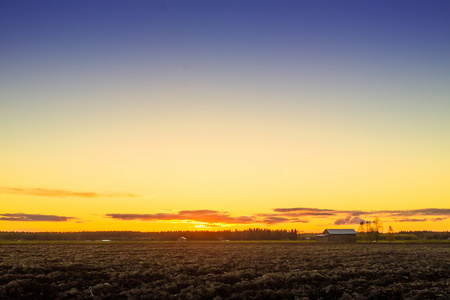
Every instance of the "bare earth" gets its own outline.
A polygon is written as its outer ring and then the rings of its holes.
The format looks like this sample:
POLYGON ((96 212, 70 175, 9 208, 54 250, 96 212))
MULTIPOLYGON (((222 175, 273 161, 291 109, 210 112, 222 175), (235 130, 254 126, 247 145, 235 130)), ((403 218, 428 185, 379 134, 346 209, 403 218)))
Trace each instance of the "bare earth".
POLYGON ((244 299, 450 299, 450 244, 369 244, 323 245, 312 243, 234 243, 230 242, 188 243, 110 243, 0 244, 0 299, 244 299))

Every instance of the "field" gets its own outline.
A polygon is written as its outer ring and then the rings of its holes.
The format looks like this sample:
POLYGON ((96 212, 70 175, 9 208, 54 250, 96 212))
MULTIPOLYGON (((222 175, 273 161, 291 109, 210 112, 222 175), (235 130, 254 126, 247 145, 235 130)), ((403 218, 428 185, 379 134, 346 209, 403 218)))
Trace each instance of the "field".
POLYGON ((431 299, 450 299, 450 244, 371 244, 323 245, 312 243, 234 243, 230 242, 200 243, 42 243, 0 244, 0 299, 244 299, 431 299))

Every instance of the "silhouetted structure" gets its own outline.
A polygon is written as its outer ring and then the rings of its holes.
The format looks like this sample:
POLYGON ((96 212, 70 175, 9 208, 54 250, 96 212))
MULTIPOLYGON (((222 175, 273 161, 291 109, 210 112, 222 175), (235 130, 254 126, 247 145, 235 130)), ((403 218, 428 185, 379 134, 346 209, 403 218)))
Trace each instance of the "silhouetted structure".
POLYGON ((357 232, 353 229, 327 229, 321 234, 316 236, 316 240, 317 242, 326 243, 356 243, 357 239, 357 232))

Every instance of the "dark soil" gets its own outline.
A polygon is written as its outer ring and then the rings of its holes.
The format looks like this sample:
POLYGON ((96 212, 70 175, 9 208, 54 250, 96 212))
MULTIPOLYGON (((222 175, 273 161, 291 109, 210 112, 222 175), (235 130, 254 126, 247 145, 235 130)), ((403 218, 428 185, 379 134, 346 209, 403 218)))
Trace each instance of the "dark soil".
POLYGON ((450 245, 390 244, 370 244, 326 245, 294 243, 189 243, 144 243, 116 244, 112 243, 96 244, 0 244, 0 299, 224 299, 450 299, 450 245))

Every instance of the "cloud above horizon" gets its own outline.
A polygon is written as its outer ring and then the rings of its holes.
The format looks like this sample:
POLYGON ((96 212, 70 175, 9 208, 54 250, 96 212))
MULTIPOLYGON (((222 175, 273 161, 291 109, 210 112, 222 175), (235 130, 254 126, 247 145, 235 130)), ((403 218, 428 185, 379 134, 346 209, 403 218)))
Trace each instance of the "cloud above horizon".
POLYGON ((210 223, 235 224, 247 224, 258 223, 258 220, 251 216, 244 216, 234 217, 230 216, 228 212, 222 212, 211 210, 183 210, 178 212, 172 213, 141 214, 120 214, 118 213, 106 214, 107 217, 115 219, 126 220, 152 221, 187 220, 199 222, 210 223))
POLYGON ((109 218, 126 221, 136 220, 141 221, 157 222, 162 221, 186 221, 201 222, 211 224, 252 224, 273 225, 285 223, 309 223, 308 218, 335 218, 334 225, 357 225, 369 218, 378 216, 388 218, 395 222, 416 222, 433 221, 433 222, 445 220, 450 214, 450 209, 443 209, 431 208, 411 210, 395 210, 391 211, 385 210, 376 211, 344 210, 323 209, 315 208, 277 208, 273 209, 273 213, 248 215, 235 217, 230 215, 230 213, 225 211, 205 210, 184 210, 176 212, 149 214, 128 214, 112 213, 104 215, 109 218), (414 218, 414 216, 433 216, 436 218, 414 218))
POLYGON ((337 218, 334 223, 336 225, 344 225, 351 224, 355 225, 359 224, 363 221, 365 221, 363 217, 367 218, 376 217, 376 216, 389 218, 396 222, 424 222, 428 220, 434 222, 445 220, 450 216, 450 209, 428 208, 422 209, 400 210, 384 210, 372 211, 350 210, 339 210, 327 209, 311 208, 300 207, 296 208, 276 208, 272 210, 277 213, 279 217, 287 217, 291 218, 296 217, 308 217, 312 218, 331 217, 335 217, 337 218), (423 217, 425 216, 433 216, 437 218, 430 218, 432 219, 422 218, 413 218, 416 217, 423 217))
MULTIPOLYGON (((385 220, 388 219, 392 222, 437 222, 445 220, 450 216, 450 209, 427 208, 423 209, 407 210, 354 211, 312 208, 275 208, 272 213, 237 216, 232 216, 228 211, 204 210, 186 210, 148 214, 129 214, 113 213, 105 214, 104 217, 117 220, 128 221, 143 221, 150 222, 173 221, 198 222, 212 226, 219 224, 224 225, 242 225, 247 224, 271 226, 270 225, 293 223, 308 223, 310 218, 316 218, 325 219, 334 218, 334 225, 357 225, 364 221, 368 221, 369 218, 379 217, 385 220)), ((45 222, 63 222, 80 219, 74 217, 36 214, 16 213, 5 213, 0 215, 0 221, 45 222)))
POLYGON ((358 217, 346 216, 348 217, 342 218, 337 219, 334 223, 336 225, 343 225, 350 224, 355 225, 360 224, 360 223, 365 221, 365 220, 358 217))
POLYGON ((128 193, 106 193, 84 192, 77 192, 65 190, 61 190, 38 188, 22 188, 2 187, 0 189, 0 193, 25 195, 34 196, 60 197, 77 197, 90 198, 113 197, 139 197, 139 195, 128 193))
POLYGON ((7 213, 5 214, 0 214, 0 221, 9 221, 30 222, 64 222, 79 219, 74 217, 59 216, 53 215, 31 214, 19 213, 15 213, 11 214, 7 213))
POLYGON ((415 219, 407 218, 405 219, 399 219, 394 221, 397 222, 426 222, 427 220, 427 218, 419 219, 415 219))
POLYGON ((280 216, 273 214, 264 214, 234 217, 229 215, 229 212, 224 211, 206 210, 183 210, 178 212, 170 213, 142 214, 122 214, 116 213, 106 214, 105 216, 110 218, 122 220, 128 220, 151 221, 155 222, 158 221, 167 221, 171 220, 190 221, 207 223, 211 224, 215 224, 219 223, 224 224, 263 224, 270 225, 284 223, 301 222, 305 223, 309 221, 305 220, 295 219, 280 216))
POLYGON ((283 215, 292 216, 330 216, 335 215, 336 210, 327 209, 309 208, 276 208, 272 210, 277 213, 282 213, 283 215))

